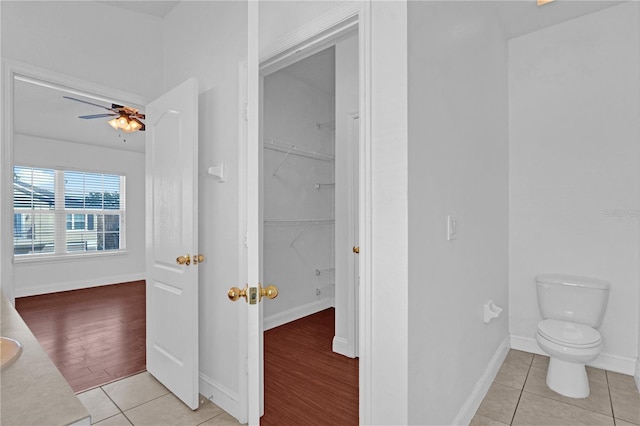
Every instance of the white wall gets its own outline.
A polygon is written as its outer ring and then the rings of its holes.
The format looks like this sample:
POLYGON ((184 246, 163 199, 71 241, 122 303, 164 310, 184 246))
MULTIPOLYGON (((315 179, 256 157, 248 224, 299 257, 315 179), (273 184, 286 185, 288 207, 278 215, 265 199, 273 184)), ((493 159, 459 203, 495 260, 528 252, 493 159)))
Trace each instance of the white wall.
POLYGON ((361 368, 369 374, 365 389, 359 390, 369 397, 370 408, 363 422, 374 424, 408 424, 409 378, 408 346, 410 339, 409 331, 408 226, 408 112, 408 38, 407 29, 408 7, 405 1, 372 1, 371 6, 371 52, 371 85, 368 89, 372 120, 365 125, 370 138, 366 153, 370 158, 371 168, 364 171, 371 181, 363 184, 370 191, 370 211, 364 213, 371 215, 370 255, 361 249, 360 258, 369 256, 370 268, 370 283, 364 282, 366 297, 370 297, 370 317, 360 322, 361 332, 370 334, 371 347, 365 348, 367 360, 360 359, 361 368))
POLYGON ((126 228, 126 254, 109 254, 97 257, 35 261, 14 264, 15 292, 17 297, 138 280, 145 278, 145 240, 144 231, 145 209, 144 198, 145 184, 144 161, 144 154, 55 140, 15 134, 14 147, 14 155, 15 163, 38 167, 57 167, 125 175, 126 213, 125 220, 126 228))
POLYGON ((259 48, 261 53, 270 46, 287 35, 299 30, 302 26, 316 20, 321 19, 329 12, 333 9, 342 5, 346 1, 324 1, 320 0, 288 1, 271 1, 261 2, 259 6, 259 18, 260 22, 259 35, 259 48))
MULTIPOLYGON (((334 162, 294 155, 265 148, 263 152, 263 200, 265 225, 263 229, 263 283, 276 284, 279 290, 279 297, 263 305, 265 329, 271 328, 333 306, 334 286, 334 224, 274 224, 272 220, 321 220, 334 219, 334 186, 324 185, 316 190, 315 184, 334 182, 334 162)), ((295 146, 310 151, 330 155, 334 155, 334 142, 333 131, 326 127, 317 128, 315 123, 328 123, 333 121, 334 107, 334 91, 326 92, 316 85, 311 85, 312 78, 308 82, 300 80, 289 70, 301 64, 297 63, 264 77, 263 114, 264 137, 284 146, 295 146)), ((322 60, 312 56, 304 61, 334 61, 322 51, 322 60)))
POLYGON ((247 3, 240 1, 201 2, 187 1, 179 4, 164 18, 163 28, 164 89, 168 90, 190 77, 197 77, 199 81, 199 236, 200 252, 206 256, 206 261, 199 265, 200 301, 200 392, 236 417, 246 416, 240 405, 240 395, 246 376, 240 338, 246 309, 241 302, 231 303, 225 295, 231 286, 243 287, 245 283, 241 269, 242 238, 240 229, 239 193, 239 152, 240 146, 239 63, 247 59, 247 3), (226 183, 220 183, 212 176, 206 175, 207 168, 221 162, 225 163, 226 183))
MULTIPOLYGON (((356 142, 350 140, 353 123, 352 114, 359 112, 359 58, 358 37, 355 35, 335 45, 336 57, 335 65, 336 73, 335 142, 336 151, 335 184, 335 251, 337 255, 335 261, 335 302, 336 312, 333 350, 348 356, 355 356, 349 349, 358 344, 352 341, 355 337, 354 329, 356 320, 353 296, 349 295, 355 293, 352 272, 349 267, 349 258, 355 256, 351 251, 353 245, 358 243, 352 239, 353 224, 348 218, 352 212, 349 198, 352 166, 349 161, 354 150, 351 144, 356 142)), ((357 226, 358 219, 356 214, 354 221, 357 226)), ((357 194, 351 194, 356 197, 358 203, 357 194)))
POLYGON ((2 40, 1 51, 2 57, 26 63, 56 72, 115 88, 151 99, 155 98, 161 89, 162 75, 161 71, 162 59, 160 18, 123 10, 94 1, 2 1, 2 40))
POLYGON ((506 354, 508 330, 508 227, 507 44, 489 2, 409 2, 409 257, 409 424, 465 424, 474 413, 495 373, 496 361, 506 354), (504 309, 501 316, 488 324, 483 323, 483 304, 490 299, 504 309), (447 214, 457 217, 457 240, 447 241, 447 214))
POLYGON ((640 261, 639 236, 640 151, 638 122, 640 89, 638 80, 640 52, 638 2, 629 2, 516 38, 509 41, 510 169, 510 250, 509 297, 512 344, 523 349, 538 350, 534 340, 537 322, 542 318, 538 310, 534 277, 540 273, 561 273, 600 278, 611 282, 608 306, 600 331, 604 342, 603 354, 593 364, 632 375, 638 353, 638 302, 640 261))

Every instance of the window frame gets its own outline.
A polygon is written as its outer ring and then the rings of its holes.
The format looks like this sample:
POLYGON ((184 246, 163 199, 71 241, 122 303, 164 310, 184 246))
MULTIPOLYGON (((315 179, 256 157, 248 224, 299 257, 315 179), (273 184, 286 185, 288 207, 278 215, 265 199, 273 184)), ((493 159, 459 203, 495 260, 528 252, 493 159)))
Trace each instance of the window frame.
POLYGON ((127 220, 126 201, 126 174, 122 172, 89 170, 69 167, 55 167, 39 165, 13 163, 13 168, 18 167, 52 170, 54 171, 54 195, 55 199, 54 208, 49 210, 42 210, 30 208, 13 208, 13 215, 20 214, 54 214, 54 251, 46 253, 33 252, 22 254, 15 254, 15 224, 12 228, 13 251, 12 256, 13 264, 36 262, 51 262, 128 254, 126 243, 127 238, 126 227, 127 220), (65 204, 65 172, 71 172, 117 176, 119 180, 119 186, 120 196, 118 209, 105 209, 67 208, 65 204), (95 215, 92 232, 96 232, 97 224, 97 216, 102 215, 119 215, 119 249, 95 250, 69 251, 67 245, 67 215, 72 215, 72 228, 76 215, 85 215, 85 231, 89 220, 86 215, 95 215))

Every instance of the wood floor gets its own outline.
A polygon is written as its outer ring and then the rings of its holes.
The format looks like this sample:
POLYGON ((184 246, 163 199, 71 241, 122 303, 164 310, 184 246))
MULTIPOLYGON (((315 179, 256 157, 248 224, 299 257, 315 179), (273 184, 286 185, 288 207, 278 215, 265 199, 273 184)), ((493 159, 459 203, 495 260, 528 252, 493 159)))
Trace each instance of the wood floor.
MULTIPOLYGON (((15 299, 17 309, 44 349, 76 393, 93 388, 145 370, 145 281, 136 282, 15 299)), ((260 422, 263 426, 311 425, 358 425, 358 361, 333 353, 331 349, 334 333, 335 309, 329 309, 264 332, 265 396, 265 413, 260 422)))
POLYGON ((309 425, 358 425, 358 359, 352 359, 333 353, 331 349, 334 334, 335 310, 332 308, 264 332, 265 415, 260 419, 263 426, 309 425))
POLYGON ((43 348, 71 386, 75 392, 90 389, 145 370, 146 363, 145 340, 146 327, 145 306, 145 281, 137 281, 128 283, 21 298, 16 298, 16 308, 43 348))

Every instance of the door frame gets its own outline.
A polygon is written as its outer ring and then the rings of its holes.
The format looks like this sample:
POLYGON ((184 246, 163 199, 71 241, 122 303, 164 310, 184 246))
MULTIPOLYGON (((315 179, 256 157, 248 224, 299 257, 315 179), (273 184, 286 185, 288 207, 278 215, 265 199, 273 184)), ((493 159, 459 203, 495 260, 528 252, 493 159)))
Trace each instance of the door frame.
MULTIPOLYGON (((290 34, 261 49, 258 42, 258 25, 259 21, 257 8, 249 7, 248 62, 248 80, 249 90, 247 107, 249 124, 248 138, 259 138, 261 123, 259 119, 260 101, 260 70, 283 67, 315 52, 315 48, 329 40, 357 28, 359 48, 359 99, 360 136, 358 149, 360 162, 359 179, 359 216, 358 221, 360 254, 359 259, 360 279, 358 316, 360 328, 359 339, 359 416, 361 424, 369 424, 372 420, 373 403, 371 389, 372 368, 370 356, 372 352, 372 297, 371 284, 372 270, 371 251, 372 231, 371 210, 372 206, 371 111, 371 3, 359 2, 346 2, 290 34)), ((259 173, 255 166, 259 158, 260 140, 248 143, 248 151, 256 150, 257 152, 241 152, 240 165, 240 174, 259 173)), ((259 194, 249 194, 247 190, 240 198, 247 197, 246 210, 259 206, 259 194)), ((259 223, 247 224, 248 231, 256 232, 261 228, 258 216, 249 211, 247 217, 259 223)), ((261 366, 249 364, 248 371, 262 370, 261 366)), ((247 265, 251 274, 259 265, 247 265)), ((255 390, 247 389, 254 394, 248 400, 256 400, 255 390)), ((262 378, 259 390, 262 396, 263 384, 262 378)), ((250 340, 258 337, 246 336, 250 340)))
MULTIPOLYGON (((357 112, 349 114, 349 128, 348 139, 349 143, 348 152, 349 173, 348 182, 349 222, 348 227, 349 238, 353 243, 354 247, 359 245, 359 238, 358 232, 360 228, 360 219, 359 215, 360 203, 359 189, 360 185, 359 178, 360 161, 359 156, 360 151, 359 142, 355 143, 355 135, 358 130, 358 142, 359 140, 360 113, 357 112), (358 178, 357 182, 354 181, 358 178)), ((353 354, 353 357, 359 357, 359 340, 360 332, 359 325, 360 297, 359 289, 360 285, 360 271, 359 254, 355 253, 349 256, 348 269, 351 279, 348 285, 348 301, 346 305, 354 309, 349 313, 352 319, 349 323, 348 328, 348 337, 349 341, 348 348, 349 354, 353 354)))
POLYGON ((1 116, 0 125, 0 165, 1 169, 0 184, 0 288, 13 306, 15 302, 15 290, 13 256, 13 193, 12 189, 14 157, 14 113, 13 109, 14 101, 14 77, 19 76, 36 81, 55 88, 66 89, 69 93, 91 97, 97 100, 115 103, 123 103, 143 107, 147 104, 147 100, 138 95, 103 85, 13 60, 2 58, 0 93, 2 101, 0 108, 1 116))

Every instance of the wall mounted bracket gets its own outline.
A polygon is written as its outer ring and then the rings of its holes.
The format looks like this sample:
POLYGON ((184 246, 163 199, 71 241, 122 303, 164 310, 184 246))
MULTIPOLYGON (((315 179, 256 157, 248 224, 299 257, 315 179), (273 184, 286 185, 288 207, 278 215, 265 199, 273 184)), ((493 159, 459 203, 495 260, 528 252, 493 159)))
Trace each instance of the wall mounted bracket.
POLYGON ((224 163, 219 163, 209 168, 208 169, 208 174, 216 177, 219 179, 218 183, 222 183, 226 182, 226 180, 224 174, 224 163))

